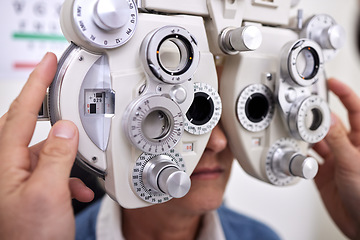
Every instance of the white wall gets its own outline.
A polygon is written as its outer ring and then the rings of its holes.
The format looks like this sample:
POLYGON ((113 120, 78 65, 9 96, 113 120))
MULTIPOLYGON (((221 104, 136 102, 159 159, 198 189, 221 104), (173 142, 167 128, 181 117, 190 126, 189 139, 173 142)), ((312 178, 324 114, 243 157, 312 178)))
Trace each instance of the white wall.
MULTIPOLYGON (((7 0, 1 2, 0 9, 0 24, 1 34, 0 51, 2 55, 0 59, 0 115, 6 112, 10 104, 20 91, 34 65, 40 60, 47 51, 55 52, 59 57, 68 45, 66 39, 61 37, 62 35, 58 16, 63 0, 51 0, 47 1, 31 0, 22 1, 16 0, 7 0), (22 65, 22 67, 15 67, 18 65, 22 65)), ((34 136, 34 142, 38 142, 46 137, 50 128, 49 122, 42 122, 37 124, 38 126, 34 136)))
MULTIPOLYGON (((254 217, 270 225, 286 240, 307 239, 307 240, 318 239, 337 240, 346 239, 337 229, 329 218, 320 200, 316 189, 312 181, 303 181, 296 185, 291 187, 282 188, 274 187, 256 180, 246 175, 242 170, 237 163, 234 163, 233 173, 226 194, 226 203, 233 208, 241 212, 254 217)), ((348 34, 346 46, 333 61, 326 64, 328 76, 336 77, 346 82, 350 85, 360 94, 360 82, 356 79, 360 74, 360 63, 355 48, 354 38, 355 18, 357 11, 357 0, 349 0, 345 1, 337 0, 302 0, 300 4, 305 11, 306 15, 313 13, 327 13, 333 16, 346 30, 348 34)), ((20 79, 8 81, 4 79, 0 79, 0 115, 6 112, 11 102, 16 96, 24 83, 25 79, 20 79)), ((48 122, 43 122, 38 124, 34 139, 38 141, 46 137, 50 126, 48 122)), ((331 96, 331 104, 332 110, 338 113, 343 117, 346 117, 345 111, 337 99, 331 96)), ((1 21, 3 25, 5 21, 1 21)))
MULTIPOLYGON (((294 186, 282 188, 274 187, 249 177, 235 161, 232 174, 225 198, 227 204, 231 207, 241 212, 263 221, 271 226, 280 234, 283 239, 290 240, 315 240, 319 239, 336 240, 347 239, 337 228, 329 217, 323 205, 313 182, 305 180, 294 186)), ((346 29, 347 35, 347 42, 345 47, 341 50, 336 58, 330 62, 326 63, 326 69, 328 77, 335 77, 347 83, 360 95, 360 82, 358 78, 360 71, 360 64, 358 55, 355 46, 355 39, 354 35, 358 4, 357 0, 349 0, 345 1, 335 0, 301 0, 300 5, 304 10, 304 15, 310 15, 313 13, 327 13, 334 17, 336 21, 346 29)), ((346 120, 346 112, 337 98, 331 94, 330 99, 331 110, 340 115, 345 122, 346 120)))

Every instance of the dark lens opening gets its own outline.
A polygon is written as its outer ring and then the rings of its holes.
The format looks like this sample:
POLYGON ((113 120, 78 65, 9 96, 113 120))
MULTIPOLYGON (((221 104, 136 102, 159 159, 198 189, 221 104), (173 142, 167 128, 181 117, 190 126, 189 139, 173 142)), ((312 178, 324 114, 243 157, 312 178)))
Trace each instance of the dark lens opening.
POLYGON ((310 130, 315 131, 320 127, 323 121, 323 119, 321 111, 318 109, 315 108, 311 110, 312 117, 311 122, 311 124, 309 128, 310 130))
POLYGON ((201 92, 197 92, 199 93, 195 93, 194 99, 192 104, 189 109, 186 115, 187 118, 192 124, 197 125, 203 125, 207 123, 212 117, 214 112, 214 104, 211 98, 208 94, 201 92))
POLYGON ((251 122, 257 123, 261 121, 265 118, 269 111, 269 103, 267 99, 264 95, 259 93, 255 93, 248 98, 245 105, 245 111, 246 115, 251 122))

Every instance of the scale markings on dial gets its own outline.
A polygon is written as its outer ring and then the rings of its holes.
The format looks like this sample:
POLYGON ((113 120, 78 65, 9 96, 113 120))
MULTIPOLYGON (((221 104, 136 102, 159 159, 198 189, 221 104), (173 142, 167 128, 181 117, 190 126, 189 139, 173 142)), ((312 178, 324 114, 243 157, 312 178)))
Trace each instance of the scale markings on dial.
POLYGON ((171 149, 177 144, 181 137, 183 132, 183 116, 180 107, 170 99, 162 96, 153 96, 149 97, 145 96, 134 103, 130 105, 130 110, 124 125, 125 129, 128 129, 128 136, 135 146, 141 150, 153 154, 158 154, 169 151, 171 149))
POLYGON ((253 132, 257 132, 261 131, 265 129, 270 125, 275 109, 275 105, 272 92, 266 85, 260 84, 252 84, 243 89, 238 99, 236 107, 238 119, 243 127, 249 131, 253 132))
POLYGON ((219 121, 221 116, 222 108, 221 100, 219 95, 215 89, 211 86, 205 83, 194 83, 194 100, 193 104, 186 115, 184 129, 188 132, 195 135, 199 135, 207 133, 211 131, 216 125, 219 121), (192 116, 194 112, 198 117, 192 116))
MULTIPOLYGON (((142 153, 137 160, 133 169, 132 176, 133 188, 137 195, 145 201, 154 204, 158 204, 163 203, 168 201, 173 198, 167 194, 160 192, 154 191, 145 187, 144 180, 142 177, 143 172, 146 165, 149 161, 159 155, 155 155, 147 153, 142 153)), ((179 167, 180 171, 185 171, 185 164, 183 159, 179 153, 173 149, 168 152, 161 155, 166 155, 170 157, 172 162, 179 167)))
POLYGON ((296 124, 298 131, 299 135, 301 139, 309 143, 314 143, 318 142, 324 138, 328 132, 330 125, 330 112, 327 104, 321 97, 314 95, 307 98, 303 101, 299 107, 299 109, 295 118, 296 120, 296 124), (314 115, 311 120, 311 124, 308 123, 309 115, 314 115))
POLYGON ((94 21, 94 8, 98 0, 78 0, 74 2, 73 15, 74 22, 77 29, 81 37, 91 45, 96 47, 107 48, 115 48, 120 46, 126 43, 132 36, 135 31, 135 29, 137 22, 137 11, 136 4, 131 0, 125 0, 128 2, 129 14, 128 21, 121 28, 109 31, 102 30, 94 21))
POLYGON ((294 179, 294 177, 285 175, 282 175, 276 174, 273 164, 273 156, 277 149, 282 148, 290 148, 294 150, 295 151, 299 151, 299 147, 294 139, 286 138, 282 138, 278 140, 272 145, 268 151, 266 158, 265 165, 265 171, 268 178, 271 183, 278 186, 284 186, 290 184, 294 179))

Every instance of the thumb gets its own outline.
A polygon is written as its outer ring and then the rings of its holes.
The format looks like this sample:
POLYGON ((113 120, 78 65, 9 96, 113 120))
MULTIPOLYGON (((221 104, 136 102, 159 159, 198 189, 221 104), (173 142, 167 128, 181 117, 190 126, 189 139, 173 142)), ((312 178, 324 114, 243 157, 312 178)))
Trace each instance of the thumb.
POLYGON ((350 141, 348 137, 347 132, 340 119, 336 115, 332 114, 332 124, 328 133, 325 139, 329 146, 334 156, 334 162, 342 169, 346 171, 354 171, 354 158, 360 158, 360 154, 350 141))
POLYGON ((34 182, 42 183, 44 188, 48 186, 51 188, 58 184, 62 184, 68 186, 70 172, 76 156, 78 146, 79 136, 77 128, 71 121, 58 121, 52 128, 47 139, 44 144, 40 152, 37 165, 31 177, 34 182))

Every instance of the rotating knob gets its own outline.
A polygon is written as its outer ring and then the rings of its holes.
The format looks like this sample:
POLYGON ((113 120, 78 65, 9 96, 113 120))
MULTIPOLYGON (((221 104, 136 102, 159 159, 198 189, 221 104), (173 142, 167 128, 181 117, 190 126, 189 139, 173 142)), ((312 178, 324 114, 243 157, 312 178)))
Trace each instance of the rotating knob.
POLYGON ((253 51, 259 48, 262 42, 262 34, 258 27, 254 26, 243 26, 245 27, 235 28, 236 29, 231 28, 227 28, 221 33, 220 38, 220 48, 226 53, 232 55, 236 54, 240 51, 253 51))
POLYGON ((143 173, 142 172, 144 184, 147 188, 157 192, 165 193, 175 198, 180 198, 186 195, 190 189, 191 183, 189 176, 185 172, 180 170, 178 166, 173 162, 171 161, 171 157, 166 155, 158 155, 151 159, 145 166, 143 173))
POLYGON ((94 20, 97 25, 104 30, 111 31, 120 28, 126 24, 130 17, 130 10, 127 1, 123 0, 98 0, 95 6, 94 13, 94 20))
POLYGON ((65 9, 70 7, 70 4, 64 4, 61 19, 63 29, 68 29, 69 31, 65 31, 64 33, 67 39, 84 48, 90 48, 96 52, 103 49, 113 49, 121 46, 131 39, 135 31, 137 23, 137 17, 138 11, 134 0, 76 0, 70 9, 65 9))
POLYGON ((289 167, 290 173, 294 176, 303 177, 301 178, 309 179, 313 179, 316 175, 318 171, 318 164, 316 160, 314 158, 310 157, 306 157, 300 154, 295 154, 291 159, 290 165, 289 167))
POLYGON ((346 39, 346 34, 344 28, 337 24, 335 20, 330 16, 326 14, 319 14, 312 17, 306 21, 305 25, 300 34, 300 38, 306 38, 317 42, 321 47, 323 51, 324 60, 327 61, 333 58, 339 49, 345 45, 346 39))
POLYGON ((318 164, 315 159, 311 157, 307 157, 291 149, 284 149, 280 148, 275 152, 273 162, 273 166, 277 171, 279 175, 284 174, 288 176, 295 176, 300 177, 306 179, 313 179, 316 175, 318 171, 318 164))
POLYGON ((344 46, 345 42, 345 31, 343 27, 339 25, 336 24, 324 29, 320 32, 319 36, 315 37, 315 38, 322 48, 327 49, 332 49, 336 50, 341 48, 344 46))

